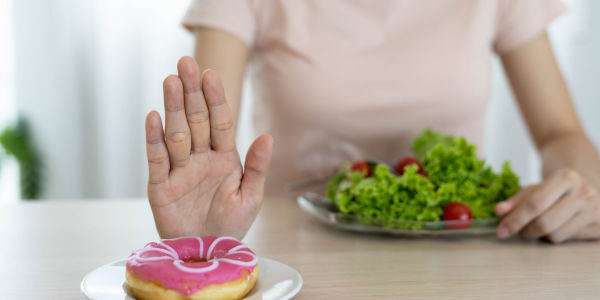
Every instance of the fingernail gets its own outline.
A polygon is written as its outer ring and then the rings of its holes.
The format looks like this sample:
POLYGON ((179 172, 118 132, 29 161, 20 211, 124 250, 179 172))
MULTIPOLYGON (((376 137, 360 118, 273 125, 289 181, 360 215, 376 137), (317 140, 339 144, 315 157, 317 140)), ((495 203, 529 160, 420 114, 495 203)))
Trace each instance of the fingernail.
POLYGON ((498 237, 503 238, 508 237, 510 233, 509 232, 508 228, 504 227, 499 227, 497 233, 498 237))

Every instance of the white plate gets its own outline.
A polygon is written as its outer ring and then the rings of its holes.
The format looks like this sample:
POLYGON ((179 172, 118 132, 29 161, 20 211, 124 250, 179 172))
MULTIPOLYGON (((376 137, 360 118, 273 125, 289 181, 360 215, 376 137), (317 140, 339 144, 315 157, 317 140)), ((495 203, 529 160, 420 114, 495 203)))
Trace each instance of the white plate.
MULTIPOLYGON (((254 288, 244 299, 250 298, 259 291, 262 291, 262 300, 286 300, 291 298, 298 293, 302 286, 303 282, 302 278, 296 270, 282 263, 272 260, 258 257, 259 272, 257 280, 254 288)), ((81 283, 81 290, 88 299, 101 300, 134 300, 135 298, 126 289, 124 285, 125 281, 125 270, 126 258, 100 267, 94 270, 85 276, 81 283)))

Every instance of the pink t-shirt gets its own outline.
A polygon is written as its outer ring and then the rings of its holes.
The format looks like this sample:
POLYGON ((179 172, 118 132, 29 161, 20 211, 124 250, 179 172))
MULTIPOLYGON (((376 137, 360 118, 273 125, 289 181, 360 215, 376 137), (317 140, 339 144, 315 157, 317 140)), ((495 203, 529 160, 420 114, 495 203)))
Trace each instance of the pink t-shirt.
POLYGON ((427 127, 447 133, 462 135, 477 145, 482 145, 485 109, 489 97, 491 58, 494 52, 502 54, 516 49, 542 34, 549 22, 566 9, 559 0, 326 0, 203 0, 193 2, 182 23, 188 28, 204 26, 224 31, 238 38, 252 49, 250 67, 255 95, 255 129, 257 133, 268 132, 274 136, 275 146, 267 183, 267 193, 280 193, 286 183, 329 173, 342 162, 370 158, 399 158, 410 153, 411 140, 427 127))

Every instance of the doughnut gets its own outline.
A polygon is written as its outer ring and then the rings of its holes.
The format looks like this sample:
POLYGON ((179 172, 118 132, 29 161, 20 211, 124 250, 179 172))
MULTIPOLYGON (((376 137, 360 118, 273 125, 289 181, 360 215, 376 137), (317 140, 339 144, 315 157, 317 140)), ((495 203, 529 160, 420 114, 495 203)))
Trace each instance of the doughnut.
POLYGON ((201 237, 190 236, 173 239, 163 239, 158 242, 150 242, 143 248, 135 251, 128 257, 126 265, 126 286, 137 299, 142 300, 175 299, 179 300, 188 299, 241 299, 253 289, 258 273, 258 257, 245 244, 232 237, 217 237, 213 236, 201 237))

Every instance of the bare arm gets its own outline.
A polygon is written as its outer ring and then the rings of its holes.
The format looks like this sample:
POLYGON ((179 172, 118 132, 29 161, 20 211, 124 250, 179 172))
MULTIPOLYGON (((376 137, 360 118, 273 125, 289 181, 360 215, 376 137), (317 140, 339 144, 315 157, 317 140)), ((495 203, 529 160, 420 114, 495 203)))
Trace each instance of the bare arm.
POLYGON ((499 236, 508 236, 520 230, 522 236, 529 238, 546 237, 555 242, 559 242, 569 239, 600 237, 600 199, 597 192, 600 188, 600 159, 596 150, 583 131, 573 106, 565 83, 555 60, 548 37, 544 34, 521 48, 502 56, 502 60, 520 108, 533 138, 542 156, 544 183, 526 188, 509 200, 498 205, 496 209, 497 213, 506 216, 499 226, 499 236))
POLYGON ((571 101, 568 90, 557 65, 547 35, 544 35, 522 48, 501 57, 520 107, 533 138, 543 158, 543 173, 545 177, 555 170, 561 168, 571 168, 590 180, 596 188, 600 188, 600 160, 595 149, 583 131, 571 101))
POLYGON ((233 115, 235 126, 238 120, 242 85, 249 53, 248 47, 239 39, 231 35, 221 31, 208 28, 200 27, 195 29, 196 44, 194 56, 201 72, 207 69, 212 69, 219 75, 223 83, 226 98, 233 115))

